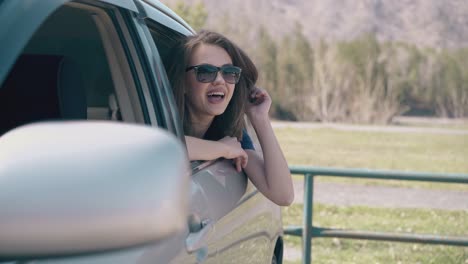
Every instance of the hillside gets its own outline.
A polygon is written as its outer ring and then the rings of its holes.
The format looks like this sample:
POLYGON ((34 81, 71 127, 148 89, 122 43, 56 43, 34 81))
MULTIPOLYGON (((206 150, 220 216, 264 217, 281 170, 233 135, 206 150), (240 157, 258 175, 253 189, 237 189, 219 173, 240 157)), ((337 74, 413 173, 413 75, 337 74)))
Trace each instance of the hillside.
MULTIPOLYGON (((201 0, 205 5, 208 12, 207 27, 219 30, 228 29, 255 34, 255 30, 251 30, 263 25, 276 37, 280 37, 294 28, 297 21, 302 25, 304 33, 312 43, 322 38, 329 40, 348 40, 369 32, 375 33, 379 40, 401 41, 415 44, 421 47, 428 46, 438 48, 448 48, 468 46, 468 0, 398 0, 394 1, 388 0, 256 0, 252 1, 240 0, 221 1, 215 0, 201 0), (229 25, 224 25, 227 21, 229 25)), ((162 2, 169 6, 173 6, 178 0, 163 0, 162 2)), ((196 3, 200 0, 186 0, 187 4, 196 3)))

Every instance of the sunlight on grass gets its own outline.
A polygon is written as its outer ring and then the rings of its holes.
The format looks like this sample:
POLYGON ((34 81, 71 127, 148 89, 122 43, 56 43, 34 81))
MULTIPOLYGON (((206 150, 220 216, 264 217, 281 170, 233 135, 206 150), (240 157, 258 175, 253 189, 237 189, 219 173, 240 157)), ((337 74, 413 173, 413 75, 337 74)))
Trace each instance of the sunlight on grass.
POLYGON ((419 171, 453 173, 468 173, 468 135, 441 135, 437 134, 397 133, 350 131, 341 131, 330 129, 276 128, 275 132, 290 164, 333 167, 387 169, 409 171, 419 171))
MULTIPOLYGON (((354 131, 342 131, 329 128, 275 128, 275 132, 287 159, 290 165, 307 165, 321 167, 354 168, 382 169, 389 170, 448 173, 468 173, 468 135, 457 135, 414 133, 401 133, 354 131)), ((422 186, 433 187, 434 183, 399 182, 385 182, 384 184, 403 186, 422 186)), ((365 183, 378 182, 373 180, 359 180, 365 183)), ((348 181, 343 179, 339 181, 348 181)))

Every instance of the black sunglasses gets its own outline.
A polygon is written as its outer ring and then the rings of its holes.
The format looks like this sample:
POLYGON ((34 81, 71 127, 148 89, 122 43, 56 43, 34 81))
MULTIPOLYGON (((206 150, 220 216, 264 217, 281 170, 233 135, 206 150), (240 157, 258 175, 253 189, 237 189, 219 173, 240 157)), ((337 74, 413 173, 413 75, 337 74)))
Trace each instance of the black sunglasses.
POLYGON ((230 65, 224 65, 220 67, 208 64, 200 64, 202 65, 191 66, 186 68, 186 72, 193 69, 195 72, 197 81, 204 83, 208 83, 212 82, 216 79, 218 71, 221 71, 223 79, 228 83, 235 84, 239 81, 241 74, 242 69, 238 67, 230 65))

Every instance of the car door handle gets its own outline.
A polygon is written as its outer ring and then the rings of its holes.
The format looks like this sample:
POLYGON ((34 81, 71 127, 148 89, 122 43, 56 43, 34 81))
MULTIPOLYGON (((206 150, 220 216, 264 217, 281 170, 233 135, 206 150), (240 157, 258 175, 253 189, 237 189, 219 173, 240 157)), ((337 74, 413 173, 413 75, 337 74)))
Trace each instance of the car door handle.
POLYGON ((207 246, 206 243, 207 237, 210 232, 213 228, 213 223, 210 219, 206 219, 199 222, 199 223, 201 227, 198 231, 189 233, 189 234, 186 240, 186 248, 189 253, 192 253, 207 246))

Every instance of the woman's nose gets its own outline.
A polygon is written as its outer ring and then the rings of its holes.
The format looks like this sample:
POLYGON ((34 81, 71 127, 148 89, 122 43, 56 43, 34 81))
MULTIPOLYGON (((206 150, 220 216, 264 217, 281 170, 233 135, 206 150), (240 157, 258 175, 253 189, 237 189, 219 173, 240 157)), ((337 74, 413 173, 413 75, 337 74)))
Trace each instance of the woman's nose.
POLYGON ((216 79, 215 77, 214 83, 225 83, 224 76, 223 78, 222 71, 218 71, 216 74, 216 79))

